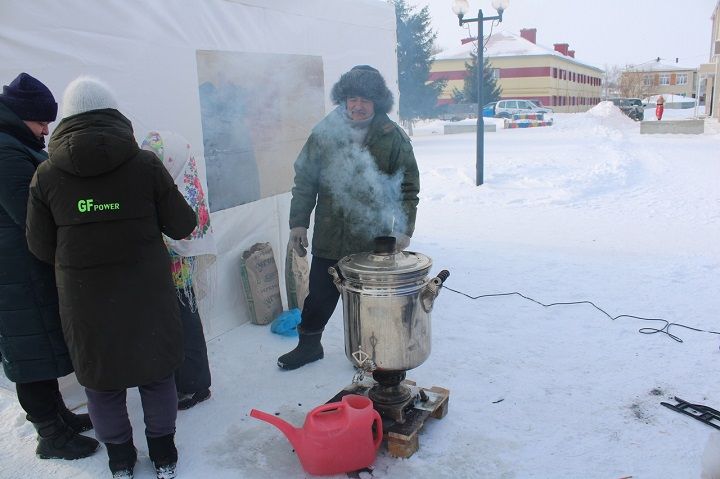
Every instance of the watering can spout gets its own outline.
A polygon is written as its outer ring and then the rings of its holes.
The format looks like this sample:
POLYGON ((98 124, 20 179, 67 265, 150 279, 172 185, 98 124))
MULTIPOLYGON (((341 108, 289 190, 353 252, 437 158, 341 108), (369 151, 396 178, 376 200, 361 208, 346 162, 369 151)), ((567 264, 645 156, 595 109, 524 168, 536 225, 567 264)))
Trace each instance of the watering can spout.
POLYGON ((301 445, 299 440, 300 430, 296 428, 289 423, 273 415, 255 409, 251 409, 250 416, 269 423, 280 429, 282 433, 286 436, 296 450, 299 450, 301 445))

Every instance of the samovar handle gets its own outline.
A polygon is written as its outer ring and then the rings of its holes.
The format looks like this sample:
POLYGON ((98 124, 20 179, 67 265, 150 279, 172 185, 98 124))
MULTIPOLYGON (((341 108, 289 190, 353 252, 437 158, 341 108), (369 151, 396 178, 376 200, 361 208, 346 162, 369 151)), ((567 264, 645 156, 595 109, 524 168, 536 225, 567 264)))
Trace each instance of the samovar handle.
POLYGON ((444 281, 449 277, 450 273, 448 270, 442 270, 436 277, 430 280, 421 294, 421 300, 423 308, 426 312, 430 313, 433 309, 434 301, 438 295, 444 281))
POLYGON ((328 269, 328 273, 332 276, 333 282, 340 293, 342 293, 342 284, 344 279, 342 276, 342 274, 336 264, 332 266, 328 269))

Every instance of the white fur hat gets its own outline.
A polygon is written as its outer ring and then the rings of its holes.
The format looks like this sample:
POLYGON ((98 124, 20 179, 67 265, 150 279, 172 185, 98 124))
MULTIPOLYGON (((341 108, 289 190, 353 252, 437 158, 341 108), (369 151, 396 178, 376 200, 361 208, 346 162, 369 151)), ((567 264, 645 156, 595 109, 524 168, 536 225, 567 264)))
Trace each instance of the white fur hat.
POLYGON ((65 89, 62 102, 62 114, 63 118, 94 110, 110 108, 117 109, 117 102, 114 95, 108 86, 101 81, 95 78, 85 76, 81 76, 72 81, 65 89))

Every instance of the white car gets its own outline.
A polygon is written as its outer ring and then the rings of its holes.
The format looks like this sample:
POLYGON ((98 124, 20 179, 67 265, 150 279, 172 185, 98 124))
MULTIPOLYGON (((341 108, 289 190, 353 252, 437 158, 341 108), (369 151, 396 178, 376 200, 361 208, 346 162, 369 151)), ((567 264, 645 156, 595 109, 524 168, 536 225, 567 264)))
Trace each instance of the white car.
POLYGON ((495 117, 510 118, 514 114, 524 114, 537 113, 552 114, 553 110, 546 107, 539 107, 529 100, 515 99, 499 100, 495 106, 495 117))

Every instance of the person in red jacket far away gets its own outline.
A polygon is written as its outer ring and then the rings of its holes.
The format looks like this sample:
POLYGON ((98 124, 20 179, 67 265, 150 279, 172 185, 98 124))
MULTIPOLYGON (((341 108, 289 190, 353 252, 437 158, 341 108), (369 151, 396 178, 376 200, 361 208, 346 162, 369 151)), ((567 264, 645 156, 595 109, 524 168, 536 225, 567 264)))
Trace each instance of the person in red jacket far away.
POLYGON ((658 121, 662 120, 662 118, 664 111, 664 104, 665 100, 663 96, 661 95, 657 98, 656 103, 656 116, 658 121))

